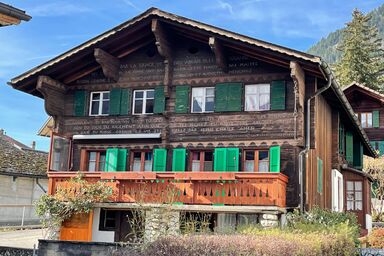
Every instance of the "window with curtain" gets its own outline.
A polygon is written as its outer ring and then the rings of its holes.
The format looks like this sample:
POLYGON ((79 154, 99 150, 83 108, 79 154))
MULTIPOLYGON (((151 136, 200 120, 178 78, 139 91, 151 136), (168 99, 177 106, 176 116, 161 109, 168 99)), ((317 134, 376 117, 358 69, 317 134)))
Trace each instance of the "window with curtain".
POLYGON ((106 156, 106 152, 104 151, 89 151, 88 153, 88 157, 87 170, 91 172, 104 171, 105 171, 106 156))
POLYGON ((360 113, 360 121, 363 128, 371 128, 373 127, 372 112, 362 112, 364 113, 360 113))
POLYGON ((243 156, 244 154, 243 167, 243 171, 248 172, 269 172, 269 151, 267 150, 245 150, 243 156))
POLYGON ((213 171, 213 151, 193 151, 191 155, 191 169, 193 172, 206 171, 213 171))
POLYGON ((213 112, 214 110, 214 87, 202 87, 200 88, 192 88, 192 107, 191 111, 192 113, 196 113, 213 112))
POLYGON ((251 85, 245 85, 245 111, 261 111, 270 110, 270 84, 255 84, 251 85))
POLYGON ((136 172, 151 172, 152 170, 152 168, 153 156, 151 151, 133 151, 131 157, 131 171, 136 172))
POLYGON ((348 181, 346 182, 347 186, 346 190, 347 198, 347 210, 353 210, 351 211, 363 210, 363 185, 362 181, 348 181))

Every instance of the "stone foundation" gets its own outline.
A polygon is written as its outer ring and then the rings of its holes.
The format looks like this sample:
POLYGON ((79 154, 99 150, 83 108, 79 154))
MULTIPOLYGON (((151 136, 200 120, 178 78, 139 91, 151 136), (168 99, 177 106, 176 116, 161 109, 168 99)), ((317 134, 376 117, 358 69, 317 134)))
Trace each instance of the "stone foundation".
POLYGON ((266 228, 271 228, 278 227, 280 223, 279 220, 279 216, 276 214, 264 213, 259 215, 259 221, 261 225, 262 226, 266 228))
POLYGON ((155 240, 161 236, 171 235, 175 235, 179 234, 180 230, 179 231, 180 223, 180 212, 176 211, 172 211, 171 209, 167 208, 153 208, 146 211, 145 225, 145 229, 144 240, 150 242, 155 240))

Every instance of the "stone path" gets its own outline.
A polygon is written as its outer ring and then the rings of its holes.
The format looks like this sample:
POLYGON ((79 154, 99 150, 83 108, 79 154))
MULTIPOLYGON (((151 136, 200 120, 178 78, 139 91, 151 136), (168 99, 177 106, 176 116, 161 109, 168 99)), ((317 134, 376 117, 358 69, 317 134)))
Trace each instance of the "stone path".
POLYGON ((38 244, 38 239, 43 239, 45 230, 41 229, 31 229, 27 230, 22 230, 4 231, 0 231, 0 246, 16 247, 21 248, 33 248, 33 247, 35 243, 37 248, 38 244))

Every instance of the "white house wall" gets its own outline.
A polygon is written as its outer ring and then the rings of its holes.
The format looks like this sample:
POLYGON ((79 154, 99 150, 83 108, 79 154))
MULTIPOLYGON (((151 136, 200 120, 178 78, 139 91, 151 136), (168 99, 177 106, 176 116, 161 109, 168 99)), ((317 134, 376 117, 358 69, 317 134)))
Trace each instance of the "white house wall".
POLYGON ((114 242, 115 232, 113 231, 101 231, 99 230, 100 214, 100 208, 94 208, 93 213, 92 233, 92 241, 97 242, 114 242))

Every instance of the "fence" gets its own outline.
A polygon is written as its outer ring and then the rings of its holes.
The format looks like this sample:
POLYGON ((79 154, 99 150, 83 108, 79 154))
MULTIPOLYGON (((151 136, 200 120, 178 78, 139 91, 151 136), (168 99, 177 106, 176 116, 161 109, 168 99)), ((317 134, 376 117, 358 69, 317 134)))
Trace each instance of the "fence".
POLYGON ((7 226, 16 227, 20 227, 29 226, 33 225, 40 226, 40 221, 39 217, 35 214, 35 206, 30 204, 20 205, 22 204, 0 204, 0 227, 9 227, 7 226))

